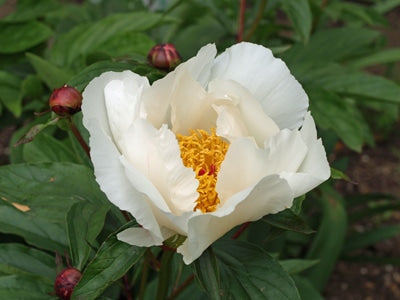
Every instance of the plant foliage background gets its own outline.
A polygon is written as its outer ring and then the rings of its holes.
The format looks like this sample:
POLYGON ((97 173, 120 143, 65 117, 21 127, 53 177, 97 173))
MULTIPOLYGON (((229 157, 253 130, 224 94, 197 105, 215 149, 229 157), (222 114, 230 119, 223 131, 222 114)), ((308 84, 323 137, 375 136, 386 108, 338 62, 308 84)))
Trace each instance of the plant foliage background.
MULTIPOLYGON (((52 90, 66 83, 82 91, 91 79, 107 70, 130 70, 149 77, 152 82, 166 74, 150 66, 146 58, 151 47, 159 43, 174 43, 184 60, 190 58, 206 43, 215 43, 220 51, 236 42, 238 38, 264 45, 285 61, 292 73, 302 84, 310 98, 310 107, 329 155, 333 157, 339 145, 360 153, 365 145, 374 147, 374 136, 389 134, 397 120, 400 101, 399 78, 392 76, 393 65, 400 60, 400 48, 387 48, 381 29, 388 25, 384 14, 400 5, 398 0, 353 1, 323 0, 257 0, 253 1, 201 0, 141 0, 95 1, 18 0, 14 9, 0 20, 0 126, 13 125, 17 128, 11 140, 10 164, 0 167, 0 299, 56 299, 53 290, 55 276, 62 266, 54 261, 57 254, 84 273, 71 299, 187 299, 205 299, 323 299, 322 292, 339 257, 355 258, 354 251, 399 234, 399 224, 359 233, 347 234, 349 224, 359 219, 372 217, 399 209, 399 199, 385 194, 342 196, 335 188, 335 180, 351 180, 346 177, 346 159, 332 161, 334 169, 331 181, 296 201, 292 208, 254 223, 237 239, 231 239, 237 228, 216 243, 191 266, 184 265, 179 256, 159 249, 143 249, 119 242, 114 235, 125 226, 136 226, 134 222, 127 224, 121 213, 109 203, 95 181, 90 161, 63 120, 54 125, 50 113, 37 116, 33 113, 48 110, 48 100, 52 90), (32 142, 12 147, 33 125, 41 131, 32 142), (374 75, 367 70, 376 65, 383 66, 385 75, 374 75), (240 24, 240 12, 244 12, 243 33, 240 24), (363 207, 355 213, 351 209, 358 205, 363 207), (245 10, 240 6, 247 1, 245 10)), ((82 135, 87 139, 87 134, 81 124, 81 112, 73 117, 82 135)), ((385 260, 399 264, 399 256, 385 260)), ((10 4, 3 0, 0 5, 10 4)))

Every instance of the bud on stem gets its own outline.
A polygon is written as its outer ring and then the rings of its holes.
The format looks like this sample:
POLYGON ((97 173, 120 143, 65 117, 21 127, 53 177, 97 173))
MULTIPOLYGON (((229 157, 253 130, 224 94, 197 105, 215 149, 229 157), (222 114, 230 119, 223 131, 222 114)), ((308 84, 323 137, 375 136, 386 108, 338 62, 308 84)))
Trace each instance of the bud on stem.
POLYGON ((150 64, 159 69, 166 70, 171 70, 175 68, 181 61, 181 57, 173 44, 161 44, 153 47, 150 51, 147 58, 150 64))
POLYGON ((49 105, 52 111, 61 116, 70 116, 81 110, 82 96, 80 92, 74 88, 66 85, 58 89, 54 89, 49 100, 49 105))
POLYGON ((55 292, 57 296, 61 299, 65 300, 69 300, 76 285, 79 281, 81 277, 81 273, 78 269, 70 267, 68 267, 60 272, 57 276, 54 285, 55 292))

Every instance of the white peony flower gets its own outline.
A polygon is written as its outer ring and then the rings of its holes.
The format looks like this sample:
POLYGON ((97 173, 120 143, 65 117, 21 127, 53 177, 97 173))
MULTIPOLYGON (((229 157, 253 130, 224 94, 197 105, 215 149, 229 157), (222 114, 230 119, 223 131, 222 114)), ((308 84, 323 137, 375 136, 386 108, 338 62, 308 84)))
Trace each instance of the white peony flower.
POLYGON ((307 192, 326 180, 331 175, 322 141, 317 138, 316 127, 308 110, 308 98, 301 86, 290 73, 286 65, 279 59, 274 58, 270 50, 262 46, 244 42, 234 45, 216 57, 216 47, 210 44, 200 49, 197 55, 179 66, 165 77, 150 85, 147 79, 130 71, 105 73, 91 81, 83 93, 83 121, 90 134, 91 156, 97 181, 112 203, 133 215, 142 227, 126 229, 118 235, 119 239, 132 245, 143 246, 161 245, 163 241, 176 234, 188 237, 176 250, 182 254, 186 265, 198 258, 207 247, 235 226, 246 222, 258 220, 265 215, 276 213, 290 207, 294 198, 307 192))

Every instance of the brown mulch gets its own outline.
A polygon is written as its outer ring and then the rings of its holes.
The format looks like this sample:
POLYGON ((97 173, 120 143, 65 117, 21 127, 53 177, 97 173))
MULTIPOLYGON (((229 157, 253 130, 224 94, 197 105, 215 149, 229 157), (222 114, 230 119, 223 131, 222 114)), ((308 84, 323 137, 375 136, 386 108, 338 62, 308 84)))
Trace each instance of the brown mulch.
MULTIPOLYGON (((400 299, 400 266, 398 265, 348 261, 342 260, 337 265, 323 293, 327 300, 376 300, 389 300, 400 299)), ((344 195, 378 193, 393 194, 400 199, 400 135, 397 134, 397 128, 393 135, 384 142, 377 144, 374 148, 365 149, 361 154, 351 153, 347 174, 356 184, 342 181, 336 186, 344 195)), ((400 260, 400 235, 390 239, 382 241, 365 249, 360 250, 357 254, 364 256, 385 258, 394 257, 400 260)), ((387 212, 386 217, 363 220, 352 225, 348 230, 362 231, 390 224, 400 224, 400 211, 387 212)))

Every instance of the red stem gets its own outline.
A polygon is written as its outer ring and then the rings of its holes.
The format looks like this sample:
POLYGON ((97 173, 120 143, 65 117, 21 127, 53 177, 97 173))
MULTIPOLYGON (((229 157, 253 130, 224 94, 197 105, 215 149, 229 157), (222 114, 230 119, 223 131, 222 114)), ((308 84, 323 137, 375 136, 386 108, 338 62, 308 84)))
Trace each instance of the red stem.
POLYGON ((133 300, 131 293, 131 287, 129 283, 129 281, 127 275, 124 275, 123 278, 124 286, 126 295, 126 299, 129 300, 133 300))
POLYGON ((127 211, 125 211, 121 210, 121 212, 123 216, 127 222, 131 221, 131 218, 127 211))
POLYGON ((244 37, 244 39, 248 41, 254 33, 256 30, 263 16, 264 12, 267 2, 267 0, 261 0, 261 1, 256 17, 253 22, 250 28, 247 33, 244 37))
POLYGON ((250 222, 248 222, 243 224, 242 224, 240 228, 232 235, 231 239, 237 239, 244 231, 250 224, 250 222))
POLYGON ((194 278, 194 274, 191 274, 180 286, 173 290, 172 294, 166 299, 168 300, 172 300, 176 298, 179 294, 180 293, 192 282, 194 278))
POLYGON ((244 25, 245 14, 246 6, 246 0, 240 0, 240 4, 239 21, 238 26, 237 41, 238 43, 243 41, 244 25))
POLYGON ((69 118, 69 121, 70 127, 72 131, 79 143, 82 147, 90 159, 90 149, 86 142, 85 141, 77 128, 73 122, 71 118, 69 118))

